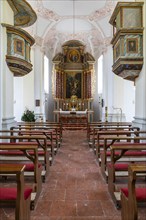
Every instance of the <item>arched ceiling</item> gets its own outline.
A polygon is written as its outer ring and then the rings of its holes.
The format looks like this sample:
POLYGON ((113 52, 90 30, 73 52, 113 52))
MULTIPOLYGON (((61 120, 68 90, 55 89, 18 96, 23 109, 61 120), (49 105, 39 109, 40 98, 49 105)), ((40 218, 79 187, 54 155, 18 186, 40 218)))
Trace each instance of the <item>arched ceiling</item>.
POLYGON ((27 31, 32 34, 36 41, 36 44, 39 44, 46 51, 48 51, 51 56, 54 57, 54 55, 62 50, 61 46, 67 41, 72 39, 79 40, 86 46, 86 51, 90 52, 94 57, 98 57, 107 47, 110 43, 112 36, 112 27, 109 23, 110 18, 116 4, 118 0, 63 0, 28 0, 28 2, 32 7, 36 13, 38 18, 35 24, 27 28, 27 31))

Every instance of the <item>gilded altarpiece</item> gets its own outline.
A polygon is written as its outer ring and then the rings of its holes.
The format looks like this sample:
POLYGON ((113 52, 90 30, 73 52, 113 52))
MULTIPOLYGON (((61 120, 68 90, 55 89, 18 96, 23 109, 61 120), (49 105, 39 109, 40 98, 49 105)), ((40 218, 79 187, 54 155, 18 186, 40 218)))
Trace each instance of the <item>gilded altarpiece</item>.
POLYGON ((89 53, 85 52, 85 47, 81 42, 74 40, 65 43, 62 47, 62 53, 57 54, 53 59, 54 69, 54 73, 52 74, 55 74, 54 81, 54 85, 55 85, 53 93, 55 102, 55 110, 60 110, 58 109, 67 110, 65 111, 70 110, 74 107, 74 109, 78 111, 87 109, 90 110, 92 109, 93 93, 93 89, 94 67, 95 58, 89 53))

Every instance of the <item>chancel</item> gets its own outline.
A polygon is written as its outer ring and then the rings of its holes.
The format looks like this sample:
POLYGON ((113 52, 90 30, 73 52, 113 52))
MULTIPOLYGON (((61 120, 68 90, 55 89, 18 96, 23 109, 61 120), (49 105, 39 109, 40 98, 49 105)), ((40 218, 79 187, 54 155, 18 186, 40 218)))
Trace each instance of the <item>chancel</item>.
POLYGON ((145 186, 146 174, 145 158, 146 154, 146 19, 146 1, 116 0, 46 0, 0 0, 0 139, 0 219, 31 220, 35 219, 42 220, 78 220, 97 219, 112 220, 145 220, 146 190, 145 186))

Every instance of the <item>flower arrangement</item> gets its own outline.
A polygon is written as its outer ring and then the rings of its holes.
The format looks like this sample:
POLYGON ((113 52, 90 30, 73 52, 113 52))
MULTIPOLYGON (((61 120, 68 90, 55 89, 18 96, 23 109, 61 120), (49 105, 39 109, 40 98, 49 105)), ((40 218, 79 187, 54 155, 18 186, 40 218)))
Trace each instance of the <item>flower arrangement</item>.
POLYGON ((29 122, 35 122, 35 116, 34 111, 30 111, 29 109, 26 109, 23 114, 21 118, 22 121, 29 122))

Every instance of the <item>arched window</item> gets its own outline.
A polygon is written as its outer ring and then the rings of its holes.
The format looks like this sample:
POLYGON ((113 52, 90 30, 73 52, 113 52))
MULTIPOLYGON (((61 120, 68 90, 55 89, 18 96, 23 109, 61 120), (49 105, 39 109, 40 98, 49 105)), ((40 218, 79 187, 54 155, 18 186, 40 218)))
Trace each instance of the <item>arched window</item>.
POLYGON ((101 55, 98 60, 98 94, 102 94, 103 90, 103 55, 101 55))
POLYGON ((45 54, 44 59, 44 89, 45 93, 49 93, 49 60, 47 56, 45 54))

